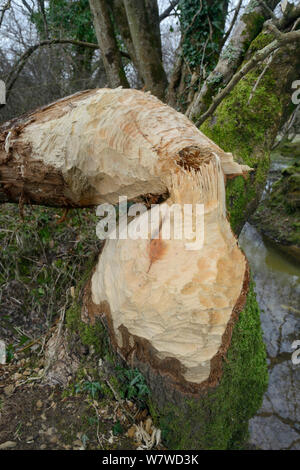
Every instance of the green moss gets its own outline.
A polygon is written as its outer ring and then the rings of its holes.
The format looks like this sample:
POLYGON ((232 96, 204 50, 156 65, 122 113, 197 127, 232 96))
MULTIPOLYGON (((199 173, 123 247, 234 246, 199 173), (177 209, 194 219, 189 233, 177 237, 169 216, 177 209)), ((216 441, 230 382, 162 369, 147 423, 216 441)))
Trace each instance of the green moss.
POLYGON ((251 46, 249 52, 251 52, 252 53, 262 49, 269 44, 275 39, 275 37, 272 33, 267 31, 264 31, 260 34, 252 41, 251 46))
MULTIPOLYGON (((263 200, 251 220, 260 228, 260 230, 264 233, 273 241, 282 245, 294 245, 300 247, 300 161, 296 160, 294 164, 282 171, 282 177, 273 185, 271 193, 263 200)), ((294 254, 299 257, 297 249, 294 254)))
POLYGON ((79 334, 80 339, 82 344, 88 346, 93 346, 95 353, 100 356, 104 353, 106 345, 106 334, 103 326, 100 320, 96 320, 94 325, 84 323, 81 319, 81 308, 80 304, 74 301, 70 308, 66 311, 66 325, 70 332, 79 334))
POLYGON ((299 159, 300 159, 300 142, 292 142, 286 141, 281 144, 280 145, 277 149, 280 153, 281 154, 285 156, 294 158, 299 159))
POLYGON ((246 12, 241 18, 241 20, 245 22, 247 26, 245 33, 249 38, 249 42, 248 40, 245 44, 245 52, 248 49, 253 38, 257 38, 256 37, 260 32, 263 26, 263 24, 265 20, 264 16, 257 12, 253 11, 251 12, 246 12))
POLYGON ((245 307, 241 313, 239 319, 234 328, 231 345, 223 362, 223 374, 219 386, 196 399, 185 399, 181 406, 169 405, 159 411, 159 425, 162 430, 164 441, 169 449, 237 449, 243 446, 248 436, 248 421, 256 412, 261 405, 263 395, 267 387, 268 380, 265 348, 262 337, 259 312, 252 282, 245 307))
POLYGON ((227 206, 230 216, 231 225, 234 231, 239 231, 247 217, 252 204, 256 204, 259 196, 265 183, 268 172, 270 157, 268 152, 275 131, 277 119, 282 113, 282 103, 276 92, 276 81, 271 70, 266 71, 254 93, 253 88, 263 69, 262 65, 246 76, 219 106, 214 120, 206 121, 201 127, 202 131, 226 151, 231 152, 240 163, 247 164, 255 170, 245 181, 241 176, 229 181, 226 186, 227 196, 227 206))

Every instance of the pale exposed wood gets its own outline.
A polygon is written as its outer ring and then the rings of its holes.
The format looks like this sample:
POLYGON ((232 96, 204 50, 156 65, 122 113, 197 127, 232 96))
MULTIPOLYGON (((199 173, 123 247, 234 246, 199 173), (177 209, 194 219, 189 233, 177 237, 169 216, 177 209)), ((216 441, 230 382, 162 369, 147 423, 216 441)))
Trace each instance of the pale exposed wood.
POLYGON ((168 188, 168 178, 172 171, 178 171, 181 165, 187 165, 188 155, 194 155, 194 162, 197 166, 197 153, 201 156, 210 155, 214 152, 220 157, 225 174, 241 174, 248 169, 234 162, 232 155, 224 152, 193 125, 186 117, 167 106, 151 95, 135 90, 120 89, 102 89, 83 92, 59 101, 15 122, 4 124, 0 129, 0 168, 2 188, 0 192, 6 194, 2 201, 10 199, 15 202, 25 193, 25 202, 49 203, 51 188, 45 190, 44 185, 48 185, 47 174, 56 188, 57 200, 51 199, 51 205, 74 206, 88 206, 106 202, 118 203, 119 195, 126 195, 130 200, 144 194, 164 194, 168 188))
MULTIPOLYGON (((223 334, 231 317, 233 309, 241 294, 246 268, 245 257, 239 249, 226 217, 223 172, 215 157, 208 163, 204 163, 200 172, 183 172, 173 175, 169 188, 171 196, 164 204, 178 203, 183 209, 183 204, 204 203, 205 212, 204 227, 204 245, 202 249, 194 250, 187 250, 187 239, 179 240, 148 239, 144 240, 107 240, 92 280, 92 292, 94 304, 109 306, 118 351, 126 357, 129 352, 124 341, 129 342, 130 350, 135 351, 135 337, 149 341, 158 360, 162 361, 172 358, 178 361, 178 382, 183 379, 194 384, 200 384, 209 378, 211 371, 211 361, 221 347, 223 334), (128 333, 126 339, 123 335, 124 327, 128 333)), ((135 219, 130 225, 139 225, 145 217, 145 213, 135 219)), ((164 220, 160 230, 164 231, 164 220)))

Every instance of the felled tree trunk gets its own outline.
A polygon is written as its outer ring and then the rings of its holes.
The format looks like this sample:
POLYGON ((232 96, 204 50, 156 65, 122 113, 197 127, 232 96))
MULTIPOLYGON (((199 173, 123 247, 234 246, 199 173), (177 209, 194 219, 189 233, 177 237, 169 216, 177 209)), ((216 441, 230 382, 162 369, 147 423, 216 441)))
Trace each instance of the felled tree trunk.
MULTIPOLYGON (((235 162, 232 155, 223 151, 196 128, 187 118, 150 95, 135 90, 104 89, 83 92, 55 103, 32 114, 6 124, 0 129, 0 148, 1 201, 6 201, 77 207, 97 205, 103 202, 118 203, 120 194, 132 201, 162 200, 156 225, 147 225, 147 238, 126 238, 123 230, 121 239, 108 239, 85 291, 81 320, 92 323, 99 317, 108 330, 113 350, 128 366, 139 368, 145 376, 151 392, 151 407, 158 413, 168 446, 186 448, 225 448, 244 435, 248 420, 260 404, 265 384, 266 369, 258 313, 250 286, 248 265, 227 220, 225 202, 225 179, 239 175, 246 176, 250 168, 235 162), (169 238, 163 237, 167 222, 165 216, 167 210, 173 203, 183 215, 185 204, 204 204, 204 224, 199 224, 194 212, 189 220, 193 233, 192 238, 184 232, 180 239, 172 230, 169 238), (250 396, 244 409, 240 412, 245 389, 250 396)), ((148 215, 152 215, 158 208, 151 206, 150 210, 136 217, 128 226, 128 231, 136 234, 148 215)), ((176 225, 174 217, 169 225, 176 225)))

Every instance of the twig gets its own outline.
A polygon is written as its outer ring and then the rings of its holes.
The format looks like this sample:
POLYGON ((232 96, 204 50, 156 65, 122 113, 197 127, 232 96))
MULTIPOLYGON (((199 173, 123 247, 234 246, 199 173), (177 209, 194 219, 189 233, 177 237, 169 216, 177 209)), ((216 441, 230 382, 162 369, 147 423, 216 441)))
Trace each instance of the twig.
POLYGON ((275 51, 274 53, 271 54, 267 60, 266 66, 264 68, 262 72, 257 79, 250 93, 247 105, 249 105, 252 98, 261 80, 266 72, 272 61, 274 56, 275 51))
POLYGON ((105 381, 108 386, 112 392, 117 402, 119 403, 123 410, 125 414, 129 419, 133 424, 134 422, 134 418, 131 414, 131 413, 126 410, 120 397, 116 390, 115 390, 107 378, 106 377, 105 381))
POLYGON ((221 50, 223 46, 227 40, 230 35, 234 25, 235 24, 239 13, 242 5, 243 0, 239 0, 239 2, 235 10, 234 16, 231 23, 229 28, 221 42, 220 47, 221 50))
POLYGON ((300 21, 300 17, 298 18, 297 19, 294 24, 292 28, 291 27, 291 31, 294 31, 298 25, 300 21))
POLYGON ((100 426, 99 414, 97 408, 94 403, 91 403, 95 410, 97 418, 97 432, 96 430, 97 439, 99 443, 99 444, 102 448, 103 450, 103 446, 102 441, 99 434, 99 424, 100 426))

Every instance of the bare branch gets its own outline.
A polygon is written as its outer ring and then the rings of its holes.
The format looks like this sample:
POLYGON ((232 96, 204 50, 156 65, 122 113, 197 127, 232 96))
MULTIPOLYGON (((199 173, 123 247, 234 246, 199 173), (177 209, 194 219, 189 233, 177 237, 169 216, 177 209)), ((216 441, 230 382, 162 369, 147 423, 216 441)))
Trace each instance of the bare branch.
POLYGON ((7 10, 9 10, 11 6, 11 0, 8 0, 7 3, 6 3, 1 11, 0 22, 0 27, 1 27, 4 17, 5 14, 7 10))
POLYGON ((273 23, 268 23, 267 26, 276 36, 276 39, 262 49, 256 52, 253 56, 232 78, 226 87, 218 93, 218 95, 214 98, 212 103, 206 112, 202 114, 195 124, 199 127, 208 117, 212 115, 215 110, 222 101, 248 72, 253 69, 256 65, 264 60, 280 47, 285 45, 296 41, 300 41, 300 31, 292 31, 284 34, 279 31, 273 23))
MULTIPOLYGON (((8 76, 6 80, 6 102, 8 98, 15 83, 17 79, 24 67, 27 61, 30 57, 38 48, 46 46, 50 46, 54 44, 69 44, 77 46, 85 47, 96 50, 99 49, 99 45, 94 43, 90 43, 76 40, 66 39, 54 39, 50 40, 45 40, 30 47, 26 50, 14 65, 8 76)), ((121 51, 121 56, 130 60, 131 59, 128 53, 121 51)), ((6 105, 0 105, 0 109, 6 105)))
POLYGON ((178 4, 179 2, 179 0, 170 0, 170 4, 159 17, 159 22, 161 22, 170 15, 170 14, 178 4))
POLYGON ((220 45, 220 49, 221 49, 227 40, 230 35, 233 28, 235 24, 242 5, 243 0, 239 0, 239 2, 235 10, 235 12, 231 23, 229 28, 224 37, 220 45))
MULTIPOLYGON (((8 98, 15 83, 17 79, 24 67, 26 63, 29 58, 38 48, 55 44, 70 44, 78 46, 86 47, 94 49, 99 49, 98 44, 91 43, 80 41, 68 39, 54 39, 52 40, 45 40, 32 46, 27 49, 17 61, 10 72, 6 80, 6 102, 8 98)), ((0 108, 4 106, 5 105, 0 105, 0 108)))
POLYGON ((26 0, 22 0, 22 3, 29 13, 31 16, 33 13, 33 9, 28 3, 26 0))
POLYGON ((270 7, 262 0, 258 0, 259 3, 270 17, 271 18, 272 18, 275 23, 276 21, 277 23, 278 19, 270 7))

